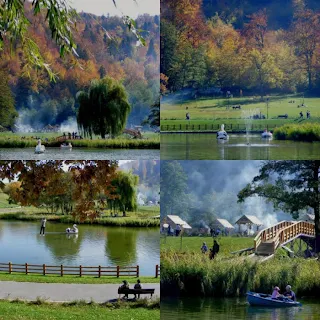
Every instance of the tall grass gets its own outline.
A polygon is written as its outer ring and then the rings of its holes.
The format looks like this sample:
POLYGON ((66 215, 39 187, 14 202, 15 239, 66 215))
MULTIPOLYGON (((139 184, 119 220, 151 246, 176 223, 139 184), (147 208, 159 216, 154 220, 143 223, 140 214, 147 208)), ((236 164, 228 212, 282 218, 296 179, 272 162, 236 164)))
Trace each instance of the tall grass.
POLYGON ((190 254, 180 255, 173 252, 169 253, 161 254, 161 295, 168 295, 202 296, 225 297, 243 296, 248 291, 252 291, 266 293, 271 293, 274 286, 276 285, 280 287, 282 292, 287 284, 290 284, 295 292, 300 296, 320 296, 320 262, 316 260, 312 260, 283 258, 276 258, 260 263, 253 261, 249 258, 234 258, 228 259, 217 256, 214 260, 209 260, 207 256, 200 254, 190 254))
MULTIPOLYGON (((134 139, 126 138, 104 139, 106 140, 99 139, 95 139, 91 140, 89 139, 66 141, 72 143, 73 147, 92 148, 117 148, 140 149, 160 149, 160 136, 158 135, 149 139, 134 139)), ((26 148, 35 147, 37 143, 35 139, 28 138, 22 139, 18 136, 0 136, 0 148, 26 148)), ((49 142, 41 142, 47 147, 60 147, 61 142, 57 141, 54 139, 49 139, 49 142)))
POLYGON ((100 218, 93 221, 88 220, 81 222, 71 216, 52 215, 45 213, 31 214, 27 214, 23 212, 18 212, 14 213, 8 213, 0 214, 0 219, 5 220, 33 221, 39 221, 44 215, 48 221, 52 221, 64 223, 73 223, 75 222, 79 224, 96 224, 108 226, 133 227, 159 227, 160 223, 159 219, 143 218, 132 218, 128 217, 110 218, 100 218))
POLYGON ((320 123, 307 123, 303 124, 288 124, 275 129, 273 134, 276 139, 280 140, 284 140, 307 141, 320 141, 320 123))

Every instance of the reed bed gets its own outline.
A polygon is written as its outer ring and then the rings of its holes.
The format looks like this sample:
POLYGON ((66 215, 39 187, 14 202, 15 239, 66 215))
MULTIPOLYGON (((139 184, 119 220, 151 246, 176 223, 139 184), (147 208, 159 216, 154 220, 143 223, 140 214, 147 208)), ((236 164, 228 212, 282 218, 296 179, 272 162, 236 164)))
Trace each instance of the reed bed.
POLYGON ((307 141, 311 142, 312 141, 320 141, 320 123, 307 123, 303 124, 289 124, 279 127, 275 129, 273 134, 276 139, 281 140, 307 141))
POLYGON ((282 292, 289 283, 298 296, 320 296, 320 262, 316 260, 281 258, 276 258, 263 262, 254 261, 247 257, 229 258, 217 256, 214 260, 209 260, 208 255, 198 254, 181 254, 173 252, 161 253, 161 289, 162 296, 167 295, 198 296, 231 297, 244 296, 247 291, 252 291, 266 293, 271 293, 272 289, 275 285, 279 286, 282 292))
MULTIPOLYGON (((161 136, 157 135, 153 137, 148 139, 139 139, 125 138, 121 137, 113 139, 97 139, 89 140, 91 139, 75 140, 68 140, 65 142, 72 142, 73 147, 90 148, 112 148, 143 149, 160 149, 160 137, 161 136)), ((28 148, 35 147, 37 143, 36 139, 28 138, 23 139, 19 136, 0 136, 0 148, 28 148)), ((60 147, 61 142, 57 141, 53 138, 50 138, 47 142, 43 141, 41 143, 47 147, 60 147)))

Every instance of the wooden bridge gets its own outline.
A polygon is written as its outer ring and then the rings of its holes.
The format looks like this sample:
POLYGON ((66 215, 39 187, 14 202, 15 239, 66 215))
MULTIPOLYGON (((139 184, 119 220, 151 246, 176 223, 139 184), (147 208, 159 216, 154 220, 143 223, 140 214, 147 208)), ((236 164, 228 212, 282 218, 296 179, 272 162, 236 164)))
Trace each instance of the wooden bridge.
MULTIPOLYGON (((283 221, 273 226, 262 230, 261 230, 255 238, 254 241, 254 249, 255 255, 268 256, 273 255, 278 248, 283 247, 287 249, 285 245, 299 238, 306 242, 307 246, 313 248, 315 241, 315 227, 314 223, 306 222, 302 221, 296 222, 283 221)), ((300 244, 300 250, 301 248, 301 242, 300 244)))
MULTIPOLYGON (((82 139, 82 136, 77 135, 73 135, 70 133, 65 133, 65 134, 56 138, 56 141, 64 142, 68 140, 77 140, 82 139)), ((123 133, 130 135, 135 138, 142 139, 142 135, 140 130, 130 129, 125 129, 124 128, 123 133)))

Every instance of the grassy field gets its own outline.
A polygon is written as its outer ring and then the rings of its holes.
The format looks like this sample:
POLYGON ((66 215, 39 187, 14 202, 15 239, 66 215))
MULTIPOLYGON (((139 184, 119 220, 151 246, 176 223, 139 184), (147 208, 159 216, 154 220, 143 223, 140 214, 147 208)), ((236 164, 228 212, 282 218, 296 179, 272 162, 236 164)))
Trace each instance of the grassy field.
POLYGON ((220 251, 214 260, 209 260, 208 254, 202 254, 200 250, 202 243, 206 242, 208 246, 212 246, 212 237, 186 237, 182 239, 182 250, 180 250, 180 238, 171 237, 161 239, 161 285, 162 295, 208 296, 221 297, 227 297, 243 296, 248 291, 270 293, 275 284, 283 290, 289 282, 298 295, 315 296, 319 297, 320 289, 320 278, 314 275, 320 273, 320 263, 316 260, 308 260, 301 258, 290 259, 285 252, 279 249, 274 258, 265 262, 260 262, 247 256, 232 255, 231 252, 246 248, 253 247, 253 238, 223 237, 217 239, 220 246, 220 251))
MULTIPOLYGON (((117 148, 140 149, 160 149, 160 135, 157 133, 149 133, 149 132, 143 135, 143 139, 133 139, 123 135, 113 139, 102 139, 96 137, 92 139, 74 140, 66 141, 72 143, 73 147, 92 148, 117 148)), ((2 132, 0 135, 0 147, 5 148, 18 148, 35 147, 37 143, 37 139, 40 138, 46 147, 60 147, 61 143, 55 139, 62 134, 60 133, 22 133, 2 132)))
MULTIPOLYGON (((180 250, 181 242, 181 237, 167 237, 161 239, 161 252, 179 252, 191 254, 198 254, 202 255, 200 248, 205 241, 208 247, 213 246, 213 237, 182 237, 182 250, 180 250)), ((214 239, 219 243, 220 247, 219 256, 230 256, 231 252, 236 251, 254 246, 254 242, 252 237, 218 237, 214 239)))
MULTIPOLYGON (((210 99, 190 100, 182 102, 167 103, 165 99, 161 106, 161 131, 176 130, 207 130, 204 125, 217 127, 223 124, 227 124, 240 125, 244 126, 245 122, 244 118, 246 118, 253 114, 258 114, 269 115, 268 119, 257 120, 252 120, 253 125, 259 127, 267 127, 271 130, 284 124, 291 123, 320 122, 320 98, 304 98, 305 107, 298 108, 302 103, 303 99, 301 97, 289 96, 271 96, 268 106, 268 111, 266 102, 261 102, 259 97, 224 99, 210 99), (288 113, 288 119, 279 119, 277 115, 283 115, 288 113), (306 120, 306 112, 308 109, 311 114, 311 119, 306 120), (232 105, 241 105, 242 110, 236 109, 232 109, 232 105), (190 115, 190 121, 185 120, 187 111, 190 115), (304 118, 300 119, 299 113, 301 110, 304 114, 304 118), (199 127, 192 129, 192 125, 199 127), (289 101, 294 101, 294 103, 289 103, 289 101), (188 124, 188 128, 184 127, 188 124), (175 129, 172 128, 175 124, 175 129), (179 128, 182 124, 182 129, 179 128)), ((237 129, 235 126, 231 131, 237 129)))
POLYGON ((36 319, 45 320, 51 320, 55 319, 64 320, 73 320, 83 319, 94 320, 98 319, 127 320, 139 320, 160 319, 160 302, 148 302, 144 300, 139 302, 131 303, 126 303, 122 302, 102 304, 90 303, 89 304, 80 301, 71 303, 50 303, 39 300, 32 302, 25 302, 17 300, 9 301, 3 299, 0 303, 0 319, 25 320, 32 320, 36 319))
MULTIPOLYGON (((88 284, 121 284, 122 280, 126 280, 130 283, 136 283, 136 277, 111 277, 103 276, 105 277, 81 276, 83 277, 69 275, 65 275, 62 277, 58 275, 46 275, 28 274, 28 275, 21 273, 20 275, 19 273, 9 274, 5 272, 0 272, 0 281, 8 281, 25 282, 48 283, 65 283, 88 284)), ((159 283, 161 278, 150 277, 139 277, 142 283, 159 283)))

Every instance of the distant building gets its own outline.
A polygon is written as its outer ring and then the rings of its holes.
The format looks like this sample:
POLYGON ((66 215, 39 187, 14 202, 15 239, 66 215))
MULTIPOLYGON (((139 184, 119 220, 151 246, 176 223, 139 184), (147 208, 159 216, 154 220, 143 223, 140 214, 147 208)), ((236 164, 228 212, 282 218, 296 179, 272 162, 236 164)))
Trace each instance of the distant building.
POLYGON ((239 229, 239 232, 242 232, 243 228, 242 230, 241 226, 244 226, 248 235, 254 233, 253 226, 256 226, 256 231, 258 231, 260 226, 264 225, 263 224, 256 216, 250 215, 244 215, 239 219, 237 220, 235 224, 238 225, 239 229))
POLYGON ((231 232, 235 229, 230 222, 225 219, 224 219, 219 218, 215 219, 211 225, 211 226, 214 230, 215 231, 219 229, 221 231, 225 234, 229 234, 231 232))
POLYGON ((189 234, 191 232, 192 228, 186 221, 182 220, 179 216, 175 215, 167 215, 163 220, 161 223, 161 229, 164 233, 164 226, 165 224, 167 230, 169 225, 170 227, 170 229, 174 231, 175 230, 176 230, 177 225, 180 225, 181 227, 184 231, 185 232, 189 234))

